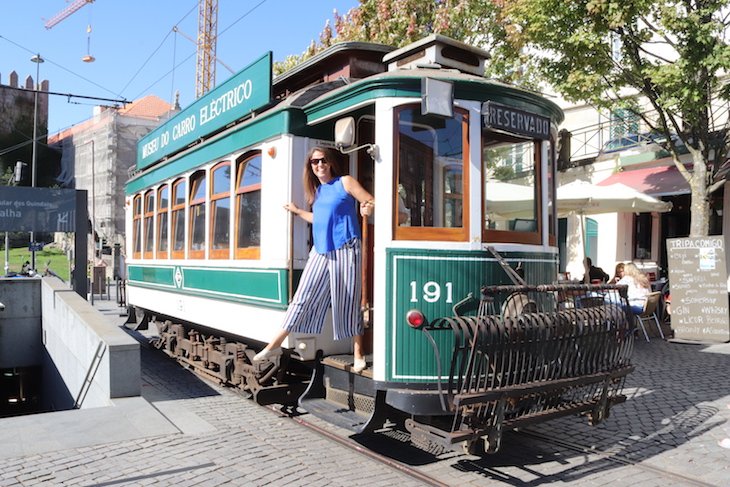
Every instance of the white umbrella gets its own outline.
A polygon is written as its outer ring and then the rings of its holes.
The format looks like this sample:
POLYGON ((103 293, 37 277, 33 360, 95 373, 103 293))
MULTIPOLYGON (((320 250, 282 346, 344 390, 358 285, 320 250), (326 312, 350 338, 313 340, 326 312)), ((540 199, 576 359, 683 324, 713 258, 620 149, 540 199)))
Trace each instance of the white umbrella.
POLYGON ((509 218, 534 217, 535 197, 535 190, 533 186, 529 186, 504 182, 499 180, 491 179, 486 182, 485 194, 486 200, 486 209, 488 213, 501 218, 509 218))
POLYGON ((574 181, 557 188, 557 204, 559 216, 566 216, 572 214, 588 215, 605 213, 626 212, 638 213, 649 212, 666 212, 671 210, 672 206, 671 202, 665 202, 640 192, 628 186, 619 183, 603 186, 597 186, 585 181, 574 181))
MULTIPOLYGON (((659 200, 620 183, 604 186, 597 186, 585 181, 574 181, 557 188, 557 202, 558 216, 563 217, 575 214, 583 214, 587 215, 604 213, 627 212, 637 213, 648 212, 665 212, 671 210, 672 203, 659 200)), ((495 180, 488 180, 486 186, 487 213, 492 213, 504 218, 534 217, 535 207, 535 196, 534 187, 495 180)))
POLYGON ((580 216, 580 220, 584 258, 587 253, 586 244, 585 215, 622 212, 642 213, 647 212, 666 212, 671 210, 673 203, 662 201, 619 183, 603 186, 596 186, 585 181, 577 180, 557 188, 557 203, 558 215, 562 217, 573 214, 580 216))

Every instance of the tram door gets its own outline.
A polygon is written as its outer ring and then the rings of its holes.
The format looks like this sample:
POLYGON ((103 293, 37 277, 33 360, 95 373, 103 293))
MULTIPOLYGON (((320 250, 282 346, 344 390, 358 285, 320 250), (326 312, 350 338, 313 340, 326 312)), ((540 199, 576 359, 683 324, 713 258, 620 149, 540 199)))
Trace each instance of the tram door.
MULTIPOLYGON (((373 216, 369 218, 361 217, 361 229, 363 238, 362 269, 362 283, 363 297, 362 301, 363 317, 365 324, 365 331, 363 343, 364 354, 372 353, 373 339, 373 328, 371 307, 373 300, 373 259, 374 255, 373 251, 374 233, 373 216)), ((359 150, 357 158, 357 179, 370 194, 374 194, 374 162, 371 156, 364 150, 359 150)), ((357 144, 361 145, 374 143, 374 121, 369 119, 359 119, 357 129, 357 144)))

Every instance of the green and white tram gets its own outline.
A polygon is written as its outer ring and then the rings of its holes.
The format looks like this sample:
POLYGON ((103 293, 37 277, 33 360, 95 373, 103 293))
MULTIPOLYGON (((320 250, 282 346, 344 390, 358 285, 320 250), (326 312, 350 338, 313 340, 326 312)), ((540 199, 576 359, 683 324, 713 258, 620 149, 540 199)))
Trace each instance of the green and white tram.
MULTIPOLYGON (((528 286, 554 282, 558 267, 555 200, 557 127, 564 115, 554 103, 534 93, 483 78, 487 52, 435 34, 400 50, 368 43, 339 43, 272 81, 270 52, 176 115, 139 142, 137 169, 127 184, 127 296, 139 322, 156 322, 161 335, 157 345, 180 361, 220 381, 251 392, 259 403, 297 403, 315 414, 359 431, 378 427, 378 421, 398 410, 409 416, 409 428, 421 423, 420 437, 438 438, 443 429, 450 445, 487 436, 491 419, 453 429, 456 405, 447 378, 461 338, 458 332, 423 331, 429 319, 452 316, 457 304, 468 295, 479 296, 483 285, 512 284, 511 269, 519 267, 528 286), (360 373, 352 372, 352 343, 332 340, 331 328, 316 336, 293 334, 282 344, 286 352, 269 363, 252 362, 253 355, 277 333, 311 246, 309 226, 282 208, 289 200, 304 206, 301 178, 306 152, 314 145, 336 146, 348 158, 350 171, 376 199, 375 214, 363 224, 363 299, 368 367, 360 373)), ((620 365, 610 365, 616 384, 624 375, 614 372, 628 363, 624 349, 620 365)), ((455 377, 490 375, 487 369, 450 374, 455 377)), ((620 388, 610 388, 608 404, 620 401, 620 388)), ((627 326, 619 318, 614 326, 627 326)))

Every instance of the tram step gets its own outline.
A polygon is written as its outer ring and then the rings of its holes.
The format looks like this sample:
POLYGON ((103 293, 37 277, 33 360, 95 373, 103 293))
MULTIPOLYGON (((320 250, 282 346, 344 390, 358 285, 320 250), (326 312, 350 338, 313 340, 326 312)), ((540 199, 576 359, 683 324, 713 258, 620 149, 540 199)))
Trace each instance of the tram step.
POLYGON ((352 369, 354 361, 353 355, 334 355, 323 358, 322 363, 325 367, 330 367, 334 369, 345 371, 372 379, 372 371, 371 367, 372 361, 372 355, 366 355, 365 358, 368 365, 365 369, 358 373, 353 371, 352 369))
POLYGON ((312 379, 312 383, 309 389, 299 400, 299 405, 304 409, 315 416, 345 429, 358 433, 366 429, 373 418, 373 413, 375 409, 375 393, 372 380, 372 371, 368 368, 359 373, 352 372, 353 355, 337 355, 324 358, 312 379))
POLYGON ((342 405, 322 398, 320 399, 312 398, 314 399, 300 399, 300 406, 308 412, 316 417, 342 428, 354 432, 359 432, 363 429, 370 419, 370 415, 361 414, 342 405))

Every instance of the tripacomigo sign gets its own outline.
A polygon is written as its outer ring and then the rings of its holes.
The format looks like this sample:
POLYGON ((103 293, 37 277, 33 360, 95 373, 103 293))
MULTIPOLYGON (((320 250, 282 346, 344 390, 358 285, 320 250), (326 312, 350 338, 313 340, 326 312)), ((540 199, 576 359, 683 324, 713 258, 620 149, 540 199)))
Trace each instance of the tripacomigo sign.
POLYGON ((256 109, 269 103, 272 95, 272 55, 270 51, 263 56, 196 101, 187 108, 140 140, 137 150, 137 169, 140 170, 167 156, 180 150, 196 140, 216 131, 256 109))

